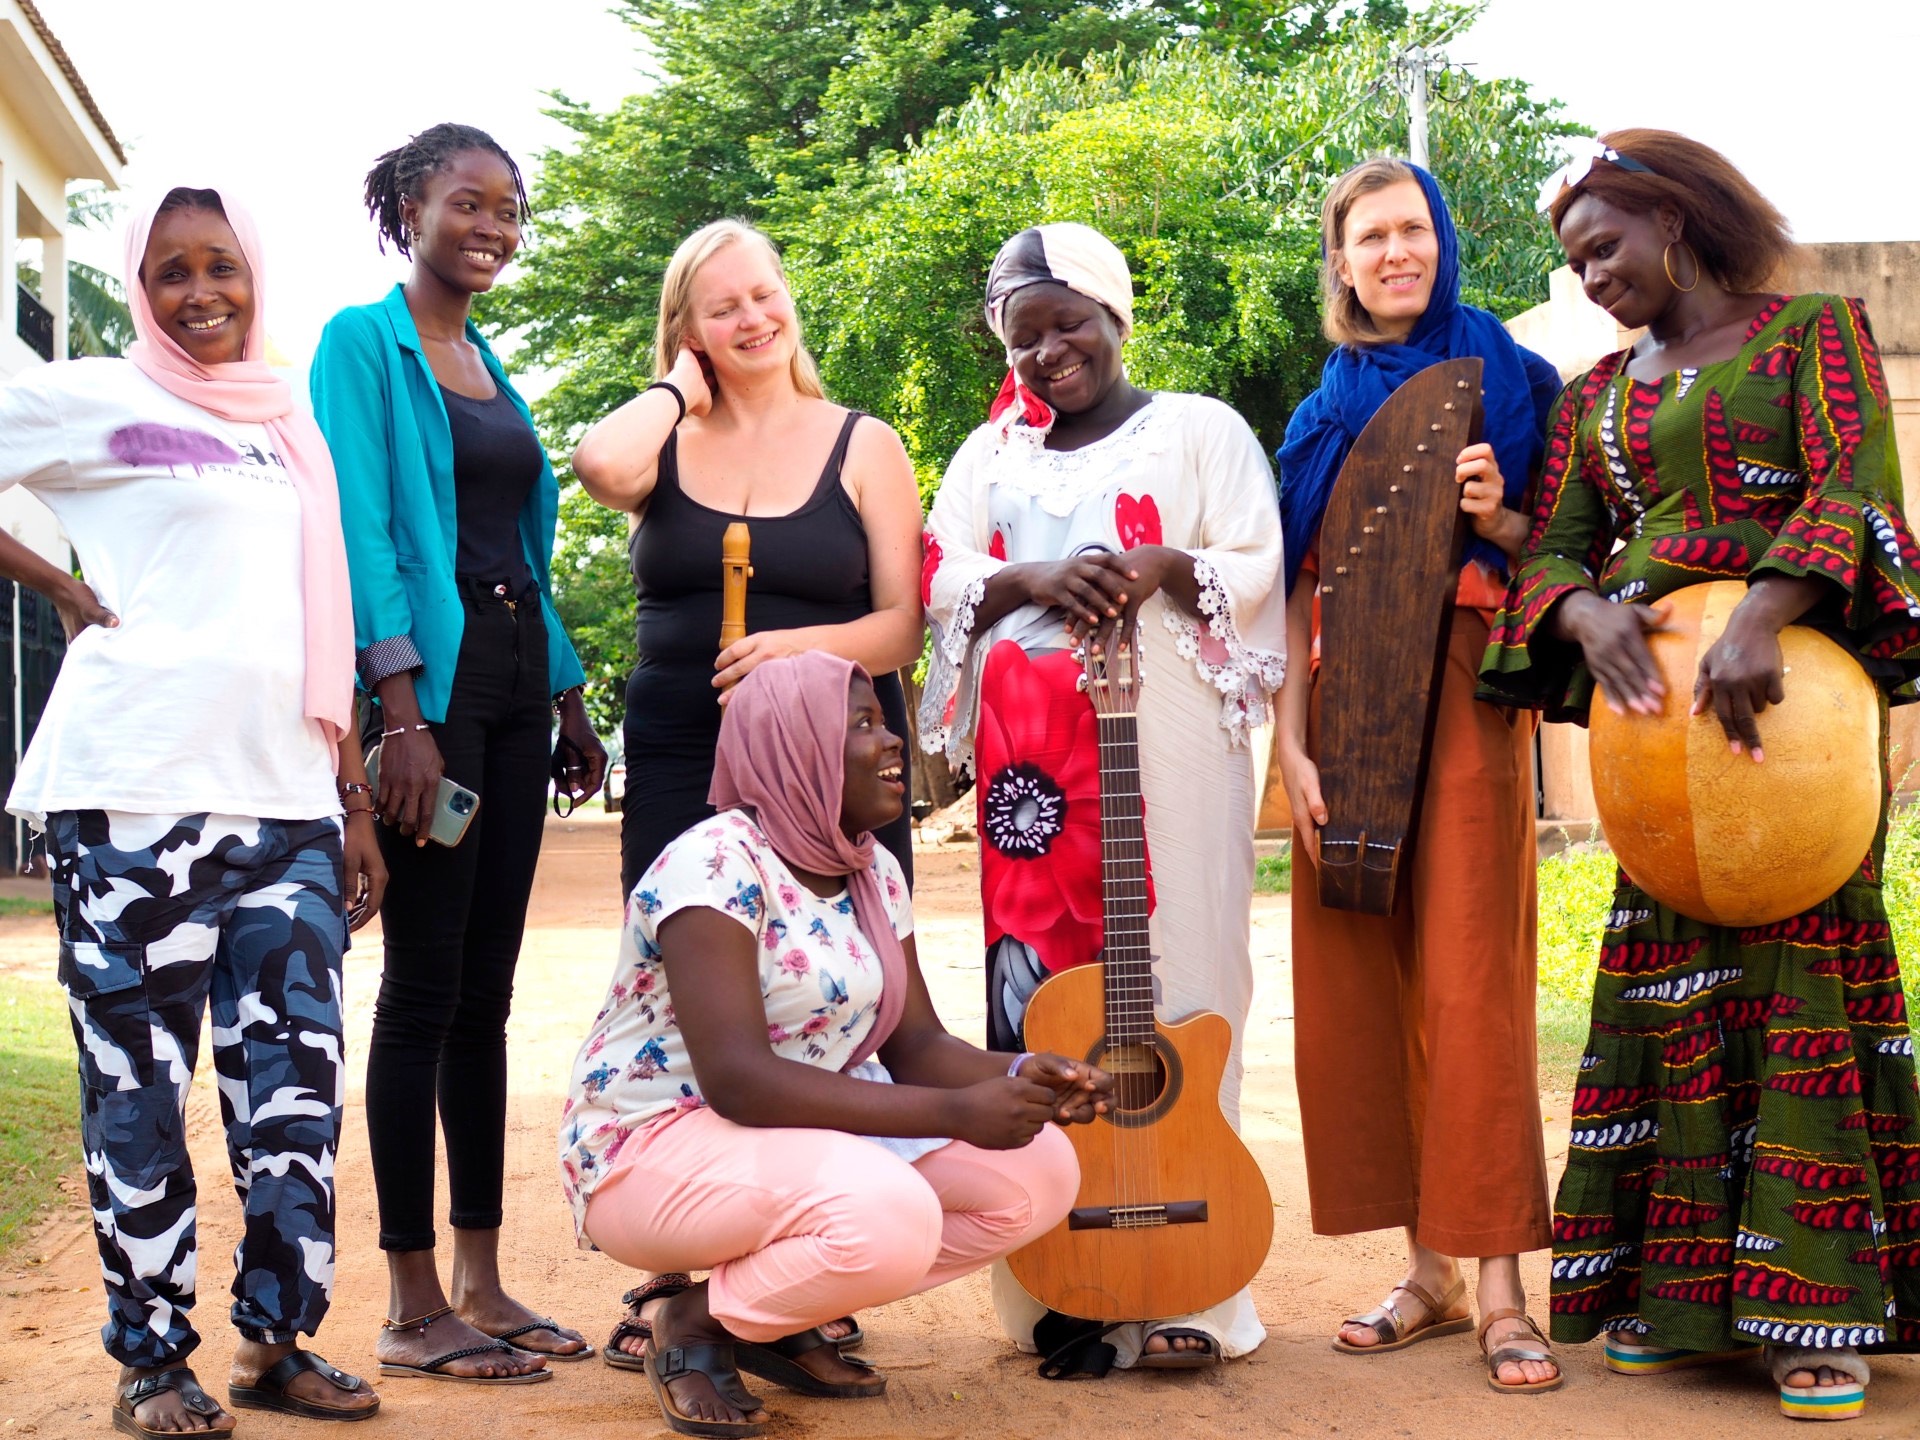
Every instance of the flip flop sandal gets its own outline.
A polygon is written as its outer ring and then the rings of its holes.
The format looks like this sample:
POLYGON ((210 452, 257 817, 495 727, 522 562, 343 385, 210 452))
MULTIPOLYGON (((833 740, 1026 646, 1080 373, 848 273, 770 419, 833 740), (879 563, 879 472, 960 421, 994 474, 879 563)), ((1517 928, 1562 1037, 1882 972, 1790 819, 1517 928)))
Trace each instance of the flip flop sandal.
POLYGON ((622 1341, 633 1337, 650 1342, 652 1335, 651 1322, 639 1314, 641 1307, 650 1300, 670 1298, 692 1287, 693 1282, 689 1274, 669 1271, 623 1293, 621 1300, 630 1313, 617 1322, 602 1353, 603 1362, 611 1368, 642 1372, 646 1369, 645 1356, 627 1353, 621 1346, 622 1341))
POLYGON ((1205 1342, 1205 1349, 1174 1350, 1170 1348, 1166 1352, 1148 1353, 1143 1349, 1132 1368, 1148 1369, 1180 1370, 1206 1368, 1221 1363, 1221 1356, 1216 1338, 1198 1329, 1178 1327, 1165 1327, 1148 1332, 1145 1338, 1150 1339, 1157 1335, 1168 1338, 1170 1347, 1172 1341, 1178 1339, 1198 1339, 1205 1342))
POLYGON ((428 1379, 488 1386, 520 1385, 544 1382, 554 1378, 554 1372, 545 1368, 525 1373, 496 1376, 473 1376, 447 1373, 441 1367, 460 1359, 499 1352, 511 1356, 524 1354, 508 1343, 496 1340, 491 1344, 461 1348, 414 1365, 391 1362, 381 1362, 378 1373, 390 1376, 428 1379))
POLYGON ((1810 1421, 1837 1421, 1857 1418, 1864 1410, 1865 1388, 1872 1376, 1867 1361, 1853 1349, 1812 1349, 1789 1346, 1767 1346, 1766 1351, 1771 1377, 1779 1389, 1781 1412, 1790 1419, 1810 1421), (1848 1378, 1847 1383, 1826 1386, 1798 1387, 1786 1385, 1786 1376, 1797 1370, 1813 1371, 1823 1367, 1844 1373, 1848 1378))
POLYGON ((738 1368, 794 1392, 821 1398, 869 1398, 884 1395, 887 1381, 867 1362, 844 1353, 816 1327, 764 1344, 736 1341, 734 1347, 738 1368), (878 1378, 879 1384, 837 1383, 822 1380, 796 1362, 799 1357, 822 1347, 834 1349, 843 1363, 878 1378))
POLYGON ((1488 1312, 1482 1317, 1478 1333, 1479 1344, 1486 1358, 1488 1384, 1494 1391, 1504 1394, 1540 1394, 1560 1388, 1564 1380, 1557 1358, 1550 1349, 1550 1343, 1534 1321, 1521 1309, 1504 1308, 1488 1312), (1499 1381, 1498 1372, 1502 1364, 1518 1364, 1525 1361, 1544 1362, 1554 1365, 1556 1373, 1547 1380, 1510 1383, 1499 1381), (1493 1326, 1505 1320, 1519 1320, 1533 1335, 1539 1344, 1529 1344, 1523 1340, 1511 1340, 1490 1351, 1487 1347, 1487 1334, 1493 1326))
POLYGON ((1470 1314, 1447 1318, 1446 1312, 1465 1297, 1464 1277, 1458 1277, 1443 1297, 1437 1300, 1425 1289, 1410 1279, 1396 1285, 1383 1303, 1365 1314, 1349 1317, 1343 1324, 1369 1327, 1378 1337, 1378 1343, 1366 1346, 1353 1345, 1337 1334, 1332 1343, 1334 1350, 1347 1355, 1370 1356, 1397 1351, 1422 1341, 1472 1330, 1473 1324, 1470 1314), (1422 1319, 1409 1323, 1394 1302, 1394 1296, 1404 1291, 1425 1306, 1422 1319))
POLYGON ((690 1417, 680 1410, 667 1385, 674 1379, 697 1373, 705 1377, 723 1401, 747 1414, 763 1408, 758 1400, 744 1389, 736 1363, 735 1344, 715 1343, 671 1347, 657 1353, 650 1342, 643 1367, 667 1425, 675 1433, 724 1439, 763 1435, 769 1422, 704 1420, 690 1417))
POLYGON ((1618 1338, 1614 1332, 1607 1332, 1604 1348, 1604 1368, 1614 1373, 1629 1376, 1657 1375, 1690 1368, 1742 1360, 1758 1353, 1759 1346, 1744 1346, 1725 1351, 1696 1351, 1633 1343, 1618 1338))
MULTIPOLYGON (((587 1360, 597 1352, 591 1344, 583 1344, 581 1349, 570 1351, 539 1350, 526 1346, 514 1346, 526 1353, 535 1354, 552 1361, 570 1362, 587 1360)), ((552 1331, 557 1337, 564 1338, 562 1330, 551 1318, 541 1318, 491 1338, 510 1343, 519 1337, 540 1330, 552 1331)))
POLYGON ((336 1390, 349 1395, 365 1393, 369 1387, 361 1378, 339 1370, 312 1352, 296 1349, 278 1361, 249 1386, 228 1385, 229 1403, 236 1408, 272 1411, 319 1420, 358 1421, 372 1418, 379 1410, 378 1398, 370 1407, 350 1409, 328 1406, 287 1394, 287 1387, 301 1374, 309 1371, 318 1374, 336 1390))
MULTIPOLYGON (((147 1400, 170 1390, 179 1394, 183 1406, 192 1414, 209 1418, 222 1413, 222 1408, 199 1384, 193 1371, 185 1366, 179 1366, 155 1375, 146 1376, 130 1382, 119 1389, 112 1412, 112 1423, 115 1429, 143 1440, 159 1440, 188 1432, 155 1430, 141 1423, 134 1414, 135 1407, 147 1400)), ((233 1427, 197 1432, 212 1437, 232 1436, 233 1427)))

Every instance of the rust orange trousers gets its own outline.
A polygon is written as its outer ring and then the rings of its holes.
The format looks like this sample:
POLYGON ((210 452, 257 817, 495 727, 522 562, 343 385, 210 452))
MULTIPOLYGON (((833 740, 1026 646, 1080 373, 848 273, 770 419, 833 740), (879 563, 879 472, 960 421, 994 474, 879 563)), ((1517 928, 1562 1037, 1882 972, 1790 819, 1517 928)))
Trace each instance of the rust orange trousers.
MULTIPOLYGON (((1533 717, 1472 699, 1488 629, 1478 611, 1454 609, 1427 778, 1411 863, 1395 914, 1379 918, 1320 906, 1311 849, 1296 832, 1291 909, 1297 1076, 1314 1231, 1337 1235, 1405 1225, 1421 1244, 1454 1257, 1500 1256, 1548 1246, 1550 1217, 1537 1082, 1533 717)), ((1317 689, 1310 706, 1309 752, 1319 756, 1317 689)))

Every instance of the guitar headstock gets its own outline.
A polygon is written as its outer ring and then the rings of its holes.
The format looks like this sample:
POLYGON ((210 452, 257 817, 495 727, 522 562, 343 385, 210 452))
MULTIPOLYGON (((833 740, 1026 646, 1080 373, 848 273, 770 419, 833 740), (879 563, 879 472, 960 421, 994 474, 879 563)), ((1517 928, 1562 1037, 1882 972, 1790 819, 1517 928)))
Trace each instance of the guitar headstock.
POLYGON ((1096 648, 1095 637, 1089 636, 1081 642, 1078 652, 1083 668, 1080 686, 1088 696, 1097 715, 1110 718, 1137 714, 1141 675, 1139 663, 1137 629, 1122 633, 1117 630, 1110 632, 1106 648, 1096 648))

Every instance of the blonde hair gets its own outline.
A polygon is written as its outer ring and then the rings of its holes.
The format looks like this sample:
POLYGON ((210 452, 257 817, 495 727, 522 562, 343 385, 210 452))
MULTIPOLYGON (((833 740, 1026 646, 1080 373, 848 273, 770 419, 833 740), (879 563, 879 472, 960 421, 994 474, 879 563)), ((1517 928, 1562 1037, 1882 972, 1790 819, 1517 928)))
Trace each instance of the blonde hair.
MULTIPOLYGON (((730 218, 711 222, 682 241, 672 256, 662 280, 655 344, 655 379, 666 378, 688 338, 693 283, 698 271, 719 252, 740 242, 759 246, 771 261, 783 287, 788 281, 777 248, 765 234, 747 222, 730 218)), ((791 359, 791 377, 796 389, 805 396, 826 398, 815 361, 806 348, 796 312, 794 327, 795 346, 791 359)))
POLYGON ((1354 289, 1339 275, 1344 226, 1351 207, 1362 197, 1404 182, 1419 182, 1410 163, 1393 156, 1378 156, 1360 163, 1341 176, 1331 188, 1323 205, 1321 221, 1323 332, 1335 345, 1356 346, 1381 342, 1383 338, 1370 313, 1362 306, 1354 289))

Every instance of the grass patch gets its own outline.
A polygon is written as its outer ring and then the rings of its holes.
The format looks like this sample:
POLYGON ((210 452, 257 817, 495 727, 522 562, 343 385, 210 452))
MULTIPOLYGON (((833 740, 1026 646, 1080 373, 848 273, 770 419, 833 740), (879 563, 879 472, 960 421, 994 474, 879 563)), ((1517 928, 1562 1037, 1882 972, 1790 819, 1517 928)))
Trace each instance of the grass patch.
POLYGON ((50 897, 8 897, 0 896, 0 916, 17 915, 51 915, 54 911, 54 904, 50 897))
POLYGON ((1291 893, 1291 854, 1289 849, 1278 854, 1259 857, 1256 863, 1254 889, 1256 894, 1280 894, 1291 893))
POLYGON ((76 1061, 65 999, 57 984, 0 976, 0 1255, 4 1255, 56 1194, 59 1177, 73 1166, 78 1154, 76 1061))

